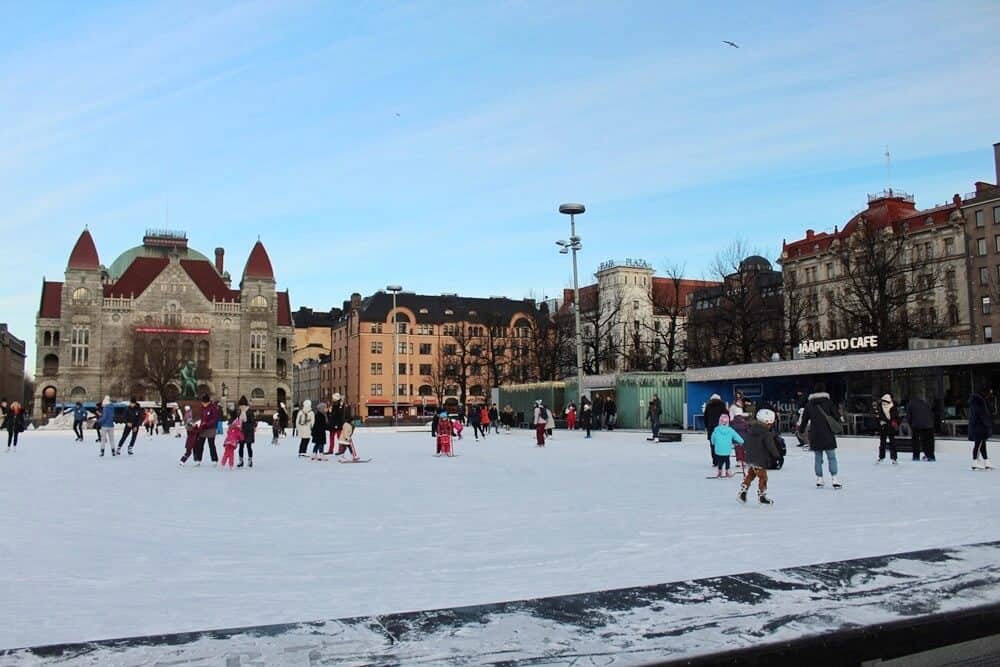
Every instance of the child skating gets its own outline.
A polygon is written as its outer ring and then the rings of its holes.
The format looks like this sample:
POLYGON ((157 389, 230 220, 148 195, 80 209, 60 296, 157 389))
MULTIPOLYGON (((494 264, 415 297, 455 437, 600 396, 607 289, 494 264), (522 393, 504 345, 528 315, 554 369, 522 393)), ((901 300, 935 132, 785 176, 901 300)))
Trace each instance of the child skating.
POLYGON ((733 452, 734 444, 744 445, 744 439, 730 425, 730 416, 724 413, 720 416, 718 426, 713 431, 711 439, 716 460, 717 473, 715 478, 732 477, 733 475, 730 469, 730 458, 733 452))
POLYGON ((452 437, 453 425, 446 412, 441 412, 439 416, 436 443, 437 448, 435 456, 453 456, 452 451, 452 437))
POLYGON ((358 454, 353 439, 354 427, 350 421, 345 421, 340 428, 336 455, 340 463, 362 463, 371 461, 371 459, 361 459, 358 454), (343 458, 343 456, 348 450, 352 456, 350 460, 343 458))
POLYGON ((235 451, 243 437, 243 420, 241 416, 236 416, 230 421, 224 442, 224 452, 221 461, 221 467, 225 467, 228 464, 231 469, 235 466, 235 451))
POLYGON ((779 452, 771 427, 775 420, 775 413, 767 408, 758 411, 756 419, 750 422, 750 427, 745 443, 748 471, 742 483, 738 496, 739 501, 745 503, 749 488, 754 479, 758 479, 758 495, 760 504, 769 505, 774 503, 767 495, 768 473, 767 468, 770 457, 778 458, 779 452))
MULTIPOLYGON (((200 427, 200 423, 194 419, 192 411, 190 406, 185 406, 183 418, 184 427, 186 431, 185 452, 180 460, 179 465, 183 467, 195 450, 199 435, 200 427)), ((196 462, 195 465, 200 467, 200 462, 196 462)))

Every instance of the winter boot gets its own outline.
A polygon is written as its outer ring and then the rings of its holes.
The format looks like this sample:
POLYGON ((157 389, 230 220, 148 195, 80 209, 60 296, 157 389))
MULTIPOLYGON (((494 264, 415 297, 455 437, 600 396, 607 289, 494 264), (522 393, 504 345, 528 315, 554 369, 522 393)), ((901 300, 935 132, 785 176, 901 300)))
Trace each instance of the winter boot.
POLYGON ((249 458, 248 461, 248 467, 251 468, 253 467, 253 463, 252 458, 249 458))
POLYGON ((100 455, 102 458, 105 454, 105 450, 102 448, 100 451, 100 455))
POLYGON ((746 503, 747 497, 747 488, 742 486, 738 494, 738 500, 742 503, 746 503))
POLYGON ((839 481, 835 475, 831 479, 833 488, 838 489, 842 488, 842 484, 839 481))
POLYGON ((988 459, 983 459, 984 468, 989 470, 993 469, 993 467, 991 463, 988 459))
POLYGON ((766 494, 760 494, 759 496, 759 500, 760 504, 765 505, 772 505, 773 501, 769 498, 768 498, 766 494))
POLYGON ((817 476, 816 481, 816 486, 819 487, 823 487, 824 485, 824 481, 823 477, 819 476, 817 476))
POLYGON ((130 455, 130 456, 134 454, 133 449, 134 448, 130 445, 127 450, 128 455, 130 455))
POLYGON ((244 461, 242 457, 241 457, 236 467, 239 468, 245 467, 244 466, 244 461))

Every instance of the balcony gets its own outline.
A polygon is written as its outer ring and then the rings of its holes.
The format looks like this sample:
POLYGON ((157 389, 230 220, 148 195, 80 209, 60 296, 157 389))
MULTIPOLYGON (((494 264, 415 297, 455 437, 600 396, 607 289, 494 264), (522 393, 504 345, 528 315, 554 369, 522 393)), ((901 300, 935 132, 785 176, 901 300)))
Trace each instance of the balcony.
POLYGON ((240 315, 241 311, 241 304, 238 302, 221 302, 215 301, 213 304, 215 314, 222 315, 240 315))
POLYGON ((133 299, 129 297, 113 297, 109 298, 103 298, 103 311, 123 312, 132 311, 133 309, 133 299))

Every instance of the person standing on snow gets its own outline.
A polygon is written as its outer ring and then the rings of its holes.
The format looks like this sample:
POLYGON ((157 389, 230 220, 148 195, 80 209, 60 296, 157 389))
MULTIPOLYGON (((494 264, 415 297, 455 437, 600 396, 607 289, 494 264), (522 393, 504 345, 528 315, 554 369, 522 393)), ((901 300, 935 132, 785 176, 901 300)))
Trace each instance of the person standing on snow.
POLYGON ((592 437, 591 432, 594 417, 591 400, 585 396, 581 397, 581 417, 580 415, 581 427, 586 430, 585 439, 589 439, 592 437))
POLYGON ((122 435, 117 445, 117 454, 121 455, 121 449, 126 439, 131 435, 131 439, 128 446, 128 454, 132 455, 135 442, 139 431, 142 426, 144 416, 137 400, 133 397, 130 401, 124 416, 124 427, 122 435))
POLYGON ((772 457, 777 458, 779 453, 772 427, 776 419, 775 413, 767 409, 758 410, 756 418, 750 424, 749 432, 744 444, 747 459, 748 471, 742 483, 738 496, 740 502, 745 503, 748 491, 754 479, 758 479, 758 497, 761 504, 769 505, 773 503, 767 495, 768 481, 768 464, 772 457))
POLYGON ((102 410, 99 422, 99 441, 101 445, 100 456, 104 456, 105 450, 105 443, 110 447, 112 456, 117 455, 114 437, 114 409, 109 396, 105 396, 102 405, 102 410))
POLYGON ((533 411, 533 422, 536 433, 536 445, 539 447, 544 447, 545 443, 546 430, 548 422, 548 411, 541 399, 536 399, 533 411))
POLYGON ((907 406, 907 417, 911 428, 913 445, 912 452, 912 461, 919 461, 922 451, 925 461, 935 462, 934 443, 934 416, 932 410, 926 401, 919 397, 909 399, 907 406))
POLYGON ((325 461, 324 452, 327 436, 326 404, 321 402, 317 405, 317 410, 313 412, 313 424, 311 428, 311 432, 313 445, 311 460, 320 461, 325 461))
POLYGON ((83 433, 83 425, 88 417, 87 410, 83 407, 82 402, 78 401, 75 404, 73 411, 73 427, 76 442, 82 442, 84 438, 83 433))
POLYGON ((833 424, 840 424, 840 416, 836 406, 826 391, 825 384, 817 381, 813 393, 808 396, 798 429, 800 433, 808 433, 809 445, 814 454, 814 469, 816 476, 816 487, 824 486, 823 469, 823 457, 825 453, 833 487, 837 489, 842 487, 837 477, 838 470, 836 433, 833 424))
POLYGON ((652 434, 652 437, 648 438, 649 441, 657 441, 660 428, 661 406, 658 395, 654 394, 650 400, 647 409, 647 417, 650 422, 652 434))
POLYGON ((436 437, 436 452, 435 456, 452 456, 452 438, 453 424, 446 411, 443 411, 438 414, 436 437))
POLYGON ((720 416, 719 423, 713 431, 712 442, 717 464, 717 478, 733 476, 730 467, 730 458, 733 451, 734 443, 744 444, 744 439, 729 424, 729 417, 726 413, 720 416), (722 472, 725 467, 725 474, 722 472))
POLYGON ((239 460, 237 467, 244 467, 244 449, 246 447, 248 467, 253 467, 253 445, 255 441, 256 421, 256 414, 251 410, 247 399, 245 395, 240 397, 238 404, 238 418, 240 419, 242 427, 242 438, 240 439, 238 452, 239 460))
POLYGON ((608 431, 613 431, 614 428, 617 422, 617 408, 616 403, 613 397, 609 397, 604 403, 604 407, 605 419, 608 431))
POLYGON ((566 409, 565 414, 567 425, 567 430, 572 431, 576 429, 577 416, 575 404, 571 400, 566 409))
POLYGON ((716 467, 716 462, 713 445, 711 439, 712 434, 719 422, 719 418, 722 414, 727 412, 726 405, 718 394, 712 394, 703 411, 703 413, 713 466, 716 467))
POLYGON ((16 451, 19 434, 25 430, 27 426, 26 416, 23 409, 18 401, 14 401, 10 405, 3 418, 2 428, 8 430, 8 451, 16 451))
POLYGON ((311 400, 306 399, 296 414, 295 423, 295 430, 298 434, 300 438, 298 457, 308 457, 307 448, 312 435, 312 431, 315 420, 311 400))
POLYGON ((345 424, 345 412, 340 393, 334 393, 332 397, 332 403, 327 416, 327 425, 329 432, 329 441, 327 454, 333 454, 335 446, 340 437, 341 432, 345 424))
POLYGON ((473 427, 475 440, 478 442, 480 433, 483 431, 481 424, 481 412, 478 406, 470 406, 468 413, 468 423, 473 427))
POLYGON ((489 423, 493 425, 495 433, 498 434, 500 433, 500 416, 498 408, 494 402, 489 409, 488 414, 489 423))
POLYGON ((206 442, 208 443, 210 456, 212 463, 218 465, 218 454, 215 441, 221 421, 221 415, 219 407, 216 403, 212 402, 208 394, 204 394, 201 398, 201 404, 200 431, 194 454, 196 463, 200 463, 202 459, 206 442))
POLYGON ((988 404, 985 398, 979 393, 974 392, 970 397, 969 404, 968 440, 974 442, 972 470, 990 469, 994 466, 989 462, 986 443, 993 432, 993 418, 988 404), (978 460, 982 457, 982 463, 978 460))
POLYGON ((895 442, 895 437, 899 423, 899 414, 891 395, 887 393, 882 396, 879 403, 875 407, 874 415, 878 426, 879 438, 878 463, 883 462, 888 446, 892 464, 897 464, 897 450, 895 442))

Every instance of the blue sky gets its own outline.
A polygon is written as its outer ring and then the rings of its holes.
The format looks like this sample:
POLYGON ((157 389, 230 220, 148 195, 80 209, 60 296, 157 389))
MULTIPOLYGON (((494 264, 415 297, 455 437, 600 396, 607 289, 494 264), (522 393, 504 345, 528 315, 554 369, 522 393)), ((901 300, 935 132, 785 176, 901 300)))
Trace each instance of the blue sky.
POLYGON ((1000 5, 994 2, 719 3, 715 2, 510 2, 0 2, 0 223, 10 246, 0 267, 0 318, 32 346, 42 276, 61 280, 70 248, 84 225, 90 226, 104 264, 139 242, 144 228, 168 225, 188 232, 192 245, 209 255, 216 245, 226 246, 228 268, 237 275, 259 234, 271 255, 280 288, 291 289, 293 306, 331 307, 355 291, 367 294, 391 282, 419 292, 555 296, 572 281, 570 263, 553 244, 569 230, 556 208, 563 201, 583 201, 581 272, 585 278, 606 258, 642 257, 658 268, 675 261, 692 277, 704 277, 714 253, 739 237, 776 258, 782 240, 840 224, 864 206, 866 194, 886 187, 885 146, 893 153, 892 186, 915 193, 919 206, 931 206, 973 189, 975 180, 994 180, 992 144, 1000 140, 1000 5))

